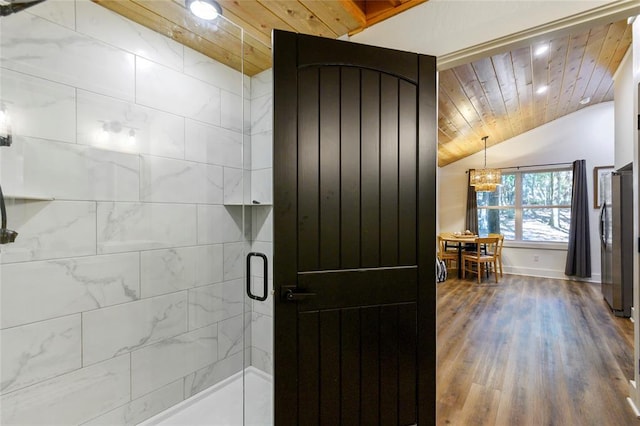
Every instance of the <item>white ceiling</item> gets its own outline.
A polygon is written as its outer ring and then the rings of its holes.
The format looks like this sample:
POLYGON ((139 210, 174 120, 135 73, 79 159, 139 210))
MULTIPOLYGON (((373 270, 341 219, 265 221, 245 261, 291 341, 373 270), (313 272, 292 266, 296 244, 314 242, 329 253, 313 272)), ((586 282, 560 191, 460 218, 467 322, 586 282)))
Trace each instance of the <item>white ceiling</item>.
MULTIPOLYGON (((351 41, 367 44, 438 56, 448 54, 480 44, 494 40, 564 18, 622 1, 563 0, 430 0, 349 37, 351 41)), ((631 3, 631 1, 623 0, 622 2, 631 3)))

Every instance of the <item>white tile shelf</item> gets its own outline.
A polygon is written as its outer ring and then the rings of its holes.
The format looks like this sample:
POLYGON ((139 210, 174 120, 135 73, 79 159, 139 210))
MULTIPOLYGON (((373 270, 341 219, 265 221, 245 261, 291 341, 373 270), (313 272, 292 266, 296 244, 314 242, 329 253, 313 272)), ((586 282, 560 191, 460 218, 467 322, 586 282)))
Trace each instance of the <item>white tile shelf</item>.
POLYGON ((55 198, 51 196, 39 194, 3 194, 5 199, 17 199, 21 200, 44 201, 51 201, 55 200, 55 198))
POLYGON ((249 207, 268 206, 273 206, 272 202, 262 202, 255 204, 257 203, 233 203, 225 202, 224 205, 227 206, 240 206, 249 207))

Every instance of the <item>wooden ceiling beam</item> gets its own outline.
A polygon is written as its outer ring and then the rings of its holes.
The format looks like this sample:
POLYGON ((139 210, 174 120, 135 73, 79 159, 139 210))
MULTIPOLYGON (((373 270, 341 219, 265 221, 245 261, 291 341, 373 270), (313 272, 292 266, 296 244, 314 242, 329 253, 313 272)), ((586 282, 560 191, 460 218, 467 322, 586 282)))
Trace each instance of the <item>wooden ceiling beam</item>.
POLYGON ((347 34, 352 30, 358 28, 360 24, 342 5, 334 0, 299 0, 305 7, 313 13, 326 25, 335 33, 339 36, 347 34))
POLYGON ((332 29, 319 19, 303 4, 295 0, 280 1, 266 0, 257 0, 261 5, 275 15, 282 17, 287 20, 296 32, 330 38, 337 38, 340 34, 335 33, 332 29))

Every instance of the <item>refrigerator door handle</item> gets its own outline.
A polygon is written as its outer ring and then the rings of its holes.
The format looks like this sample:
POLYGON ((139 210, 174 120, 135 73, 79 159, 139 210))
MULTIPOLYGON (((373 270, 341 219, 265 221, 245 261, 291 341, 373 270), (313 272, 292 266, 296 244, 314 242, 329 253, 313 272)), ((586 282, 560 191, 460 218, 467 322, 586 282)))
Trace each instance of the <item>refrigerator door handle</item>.
POLYGON ((602 246, 606 248, 606 239, 604 234, 605 230, 604 221, 604 217, 606 213, 606 202, 603 202, 600 213, 599 218, 599 234, 602 246))

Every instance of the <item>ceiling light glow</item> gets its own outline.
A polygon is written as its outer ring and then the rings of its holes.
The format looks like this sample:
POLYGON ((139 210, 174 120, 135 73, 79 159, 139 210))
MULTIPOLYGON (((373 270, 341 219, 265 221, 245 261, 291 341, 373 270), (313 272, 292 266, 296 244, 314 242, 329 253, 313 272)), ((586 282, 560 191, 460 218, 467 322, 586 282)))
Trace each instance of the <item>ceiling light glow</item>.
POLYGON ((542 94, 546 92, 548 88, 547 86, 543 86, 539 87, 536 91, 537 94, 542 94))
POLYGON ((543 54, 548 51, 549 48, 548 45, 542 45, 544 46, 539 46, 536 50, 535 48, 534 54, 535 56, 539 56, 543 54))

